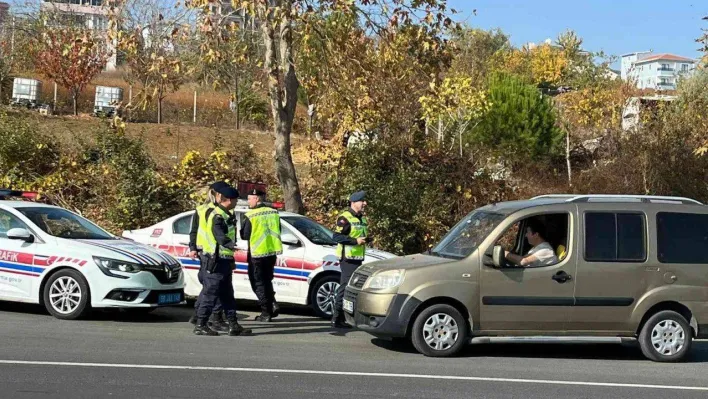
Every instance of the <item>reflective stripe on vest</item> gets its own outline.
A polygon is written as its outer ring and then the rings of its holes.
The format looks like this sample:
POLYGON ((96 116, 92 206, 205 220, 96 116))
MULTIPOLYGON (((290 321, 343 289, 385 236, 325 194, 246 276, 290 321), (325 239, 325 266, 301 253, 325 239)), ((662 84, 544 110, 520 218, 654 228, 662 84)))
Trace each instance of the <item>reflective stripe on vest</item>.
POLYGON ((203 249, 205 244, 208 239, 207 232, 209 232, 208 226, 208 222, 207 218, 206 213, 209 209, 212 209, 216 206, 212 203, 204 204, 197 207, 196 211, 198 215, 198 221, 199 225, 198 228, 196 241, 196 245, 198 249, 203 249))
MULTIPOLYGON (((349 237, 355 239, 362 237, 367 237, 368 233, 368 224, 366 217, 362 216, 361 221, 349 211, 345 211, 339 216, 346 218, 351 227, 350 230, 349 237)), ((361 260, 365 259, 365 245, 347 245, 337 244, 336 254, 340 259, 361 260)))
MULTIPOLYGON (((207 240, 203 248, 203 253, 213 255, 216 253, 217 242, 213 232, 214 217, 217 215, 221 216, 225 221, 229 220, 230 215, 218 206, 215 206, 213 211, 210 214, 207 220, 206 232, 207 240)), ((233 259, 234 255, 234 251, 219 245, 218 250, 219 258, 233 259)), ((236 237, 236 230, 234 224, 228 224, 228 230, 226 236, 235 243, 236 237)))
POLYGON ((251 258, 259 258, 282 254, 282 244, 280 236, 280 230, 279 215, 277 210, 267 207, 261 207, 250 210, 246 214, 251 224, 251 232, 249 242, 249 247, 251 258))

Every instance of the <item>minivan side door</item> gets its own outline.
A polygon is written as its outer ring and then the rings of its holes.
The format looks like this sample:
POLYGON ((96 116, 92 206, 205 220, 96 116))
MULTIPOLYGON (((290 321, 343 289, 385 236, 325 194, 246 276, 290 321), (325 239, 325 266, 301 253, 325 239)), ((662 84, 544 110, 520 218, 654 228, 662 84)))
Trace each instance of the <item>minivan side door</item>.
POLYGON ((626 203, 614 205, 609 204, 588 203, 579 205, 581 231, 579 235, 578 267, 576 282, 575 303, 568 329, 583 335, 602 335, 607 333, 632 332, 630 324, 632 311, 637 302, 650 287, 661 285, 661 274, 657 265, 649 263, 648 243, 653 242, 655 235, 650 233, 648 215, 642 210, 641 205, 626 203))
MULTIPOLYGON (((575 244, 577 233, 577 209, 574 205, 564 204, 551 207, 529 209, 518 213, 504 221, 500 226, 504 230, 494 229, 498 234, 493 241, 486 241, 483 248, 480 275, 480 329, 487 333, 493 332, 511 334, 515 331, 527 333, 534 332, 563 331, 568 321, 573 304, 576 268, 576 255, 575 244), (495 244, 508 229, 532 216, 551 215, 558 216, 567 215, 566 245, 567 253, 559 262, 548 266, 496 268, 489 265, 489 258, 483 254, 491 254, 495 244)), ((520 238, 525 240, 523 231, 519 231, 520 238)), ((521 223, 521 230, 525 230, 525 224, 521 223)))

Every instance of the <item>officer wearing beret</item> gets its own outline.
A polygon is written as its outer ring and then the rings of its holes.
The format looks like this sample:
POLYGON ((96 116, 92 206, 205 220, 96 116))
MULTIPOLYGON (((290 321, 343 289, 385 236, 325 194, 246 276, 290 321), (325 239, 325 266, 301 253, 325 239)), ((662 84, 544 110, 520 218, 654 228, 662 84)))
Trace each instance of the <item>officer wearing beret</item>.
POLYGON ((274 269, 278 255, 282 254, 281 229, 280 218, 277 210, 263 204, 265 194, 261 190, 254 189, 248 193, 248 204, 250 209, 243 217, 240 235, 242 239, 248 241, 248 273, 252 288, 258 299, 258 303, 261 309, 261 314, 255 317, 255 321, 270 322, 272 318, 277 317, 279 312, 275 297, 272 281, 274 277, 274 269))
POLYGON ((229 335, 234 336, 252 332, 239 325, 236 315, 236 304, 232 282, 232 273, 235 268, 234 253, 234 248, 236 244, 236 234, 235 217, 232 211, 236 205, 239 194, 237 190, 230 185, 226 184, 215 188, 216 194, 216 205, 207 217, 206 232, 202 250, 204 254, 203 288, 199 298, 199 306, 197 314, 197 323, 194 330, 194 334, 214 336, 219 334, 206 325, 218 298, 220 300, 229 324, 229 335))
MULTIPOLYGON (((207 199, 204 203, 198 206, 192 217, 189 238, 189 257, 192 259, 199 259, 200 267, 198 274, 198 282, 203 285, 203 280, 204 266, 206 262, 202 260, 202 249, 206 235, 207 225, 207 218, 216 206, 216 189, 221 189, 227 184, 222 181, 218 181, 210 185, 208 190, 207 199)), ((217 330, 228 331, 228 326, 224 319, 221 302, 218 298, 214 307, 208 323, 211 327, 217 330)), ((190 323, 196 325, 197 319, 197 313, 199 306, 199 300, 196 300, 193 316, 190 319, 190 323)))
POLYGON ((365 255, 365 247, 368 237, 368 222, 362 211, 367 206, 365 190, 352 193, 349 199, 350 208, 340 214, 337 220, 334 232, 334 240, 338 243, 336 253, 340 261, 340 283, 336 293, 336 298, 331 321, 332 326, 336 328, 352 328, 344 321, 343 306, 343 299, 346 286, 353 273, 363 262, 365 255))

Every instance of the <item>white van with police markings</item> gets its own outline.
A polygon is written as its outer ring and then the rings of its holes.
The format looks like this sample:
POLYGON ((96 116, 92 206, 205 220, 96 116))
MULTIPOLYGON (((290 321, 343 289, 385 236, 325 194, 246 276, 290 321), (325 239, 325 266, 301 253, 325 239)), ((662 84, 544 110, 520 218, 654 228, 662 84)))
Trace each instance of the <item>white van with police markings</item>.
POLYGON ((0 189, 0 300, 43 304, 52 315, 61 319, 75 319, 85 315, 93 308, 121 308, 148 311, 160 306, 174 305, 186 303, 184 296, 184 278, 181 265, 177 259, 157 249, 112 235, 81 216, 59 207, 32 202, 2 199, 9 196, 29 196, 21 192, 0 189))

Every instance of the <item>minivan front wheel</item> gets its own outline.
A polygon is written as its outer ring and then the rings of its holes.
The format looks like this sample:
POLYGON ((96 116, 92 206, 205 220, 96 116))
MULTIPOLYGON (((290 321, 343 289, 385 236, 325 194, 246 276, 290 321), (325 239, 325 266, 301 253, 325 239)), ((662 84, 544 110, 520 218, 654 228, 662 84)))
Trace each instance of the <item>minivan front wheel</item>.
POLYGON ((445 304, 437 304, 424 309, 417 317, 414 322, 411 337, 412 342, 417 351, 426 356, 435 357, 447 357, 456 354, 466 343, 468 339, 468 332, 466 320, 458 310, 452 306, 445 304))
POLYGON ((689 353, 692 343, 693 334, 690 326, 687 320, 680 314, 676 312, 667 310, 659 312, 649 318, 642 328, 639 338, 640 347, 644 355, 651 360, 659 362, 676 362, 681 360, 689 353))

